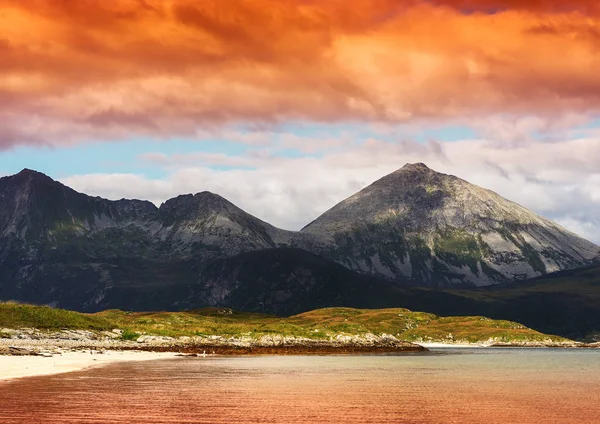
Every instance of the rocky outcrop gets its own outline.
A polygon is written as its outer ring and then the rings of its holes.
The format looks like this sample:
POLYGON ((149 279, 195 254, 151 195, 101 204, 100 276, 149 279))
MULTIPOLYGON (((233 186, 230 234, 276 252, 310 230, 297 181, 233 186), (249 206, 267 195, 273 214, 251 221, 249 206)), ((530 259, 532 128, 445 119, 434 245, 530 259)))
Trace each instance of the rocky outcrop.
POLYGON ((33 329, 13 330, 3 329, 10 334, 10 338, 0 338, 0 355, 48 355, 70 350, 88 350, 92 353, 104 350, 136 350, 180 352, 190 354, 310 354, 337 353, 426 351, 422 346, 400 340, 392 335, 380 334, 337 335, 324 339, 320 339, 274 334, 257 337, 241 336, 233 337, 214 335, 177 338, 151 335, 142 335, 133 340, 122 340, 118 334, 118 329, 111 332, 93 332, 81 330, 67 330, 51 332, 33 329))
POLYGON ((104 351, 117 350, 133 350, 167 352, 178 352, 191 356, 197 356, 218 354, 231 355, 262 354, 325 354, 383 352, 416 352, 428 350, 424 346, 440 344, 449 347, 545 347, 568 348, 600 348, 600 343, 584 343, 567 340, 558 341, 550 336, 545 340, 530 340, 526 339, 509 341, 493 338, 475 343, 464 340, 449 340, 445 338, 428 338, 407 342, 389 334, 351 334, 341 333, 322 338, 313 338, 276 334, 263 335, 258 337, 213 335, 172 337, 143 334, 132 340, 122 340, 122 330, 104 331, 70 330, 52 331, 30 329, 2 329, 6 336, 0 339, 0 355, 23 356, 50 356, 71 351, 86 351, 92 354, 100 354, 104 351))

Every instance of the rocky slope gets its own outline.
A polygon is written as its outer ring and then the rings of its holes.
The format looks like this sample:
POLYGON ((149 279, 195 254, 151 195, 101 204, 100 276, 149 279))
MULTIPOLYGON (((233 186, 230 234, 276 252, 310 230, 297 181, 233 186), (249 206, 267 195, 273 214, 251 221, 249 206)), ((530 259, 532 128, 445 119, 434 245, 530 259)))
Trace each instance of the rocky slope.
POLYGON ((340 265, 300 249, 286 248, 278 248, 245 253, 237 256, 213 261, 200 271, 197 281, 188 297, 192 303, 214 306, 225 306, 244 311, 265 312, 281 315, 291 315, 317 308, 340 306, 376 308, 397 306, 408 298, 407 293, 389 282, 355 273, 340 265))
POLYGON ((384 178, 333 208, 300 232, 283 231, 247 213, 220 196, 208 192, 178 196, 157 207, 153 203, 137 200, 112 201, 79 193, 38 172, 28 170, 0 179, 0 300, 13 299, 85 311, 113 308, 144 310, 193 308, 212 305, 288 314, 330 305, 365 307, 409 306, 407 298, 425 306, 431 301, 400 289, 400 285, 482 285, 520 280, 553 271, 584 266, 598 254, 598 247, 509 201, 455 177, 437 173, 422 165, 410 165, 384 178))
POLYGON ((138 242, 124 246, 127 250, 136 249, 142 254, 151 242, 160 250, 172 256, 187 256, 196 254, 218 257, 232 255, 245 251, 273 247, 290 237, 290 233, 276 228, 248 214, 218 195, 208 192, 202 192, 195 195, 182 195, 167 201, 158 208, 150 202, 137 200, 126 200, 112 201, 79 193, 40 173, 29 170, 24 170, 17 175, 0 179, 0 237, 22 242, 30 246, 46 243, 58 248, 62 243, 77 237, 93 238, 96 244, 114 245, 114 240, 108 240, 116 231, 123 240, 138 242))
POLYGON ((276 228, 246 213, 218 195, 206 192, 170 199, 158 208, 149 202, 134 200, 111 201, 79 193, 38 172, 25 170, 16 175, 0 179, 0 299, 16 299, 67 306, 82 310, 97 309, 97 305, 106 303, 105 299, 118 293, 136 297, 158 299, 160 289, 179 286, 196 280, 198 267, 213 259, 233 256, 243 252, 274 247, 289 238, 289 233, 276 228))
POLYGON ((600 248, 546 219, 490 191, 471 184, 457 177, 436 172, 421 164, 408 164, 395 172, 386 176, 332 208, 301 231, 305 238, 299 242, 303 247, 357 271, 392 280, 411 277, 416 285, 445 286, 481 286, 526 279, 561 270, 581 267, 589 263, 600 254, 600 248))
POLYGON ((153 234, 166 244, 173 254, 180 253, 196 255, 200 254, 204 257, 225 257, 235 255, 243 252, 276 247, 290 238, 293 233, 278 229, 267 223, 247 213, 220 196, 209 192, 204 192, 194 195, 183 195, 167 201, 157 210, 154 226, 157 230, 153 234))

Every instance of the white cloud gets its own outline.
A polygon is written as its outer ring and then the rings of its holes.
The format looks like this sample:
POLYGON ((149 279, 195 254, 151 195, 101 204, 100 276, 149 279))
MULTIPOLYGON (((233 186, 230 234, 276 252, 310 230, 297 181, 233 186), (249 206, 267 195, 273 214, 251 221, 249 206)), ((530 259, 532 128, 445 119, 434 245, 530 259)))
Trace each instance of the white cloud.
POLYGON ((261 154, 248 154, 242 157, 199 153, 181 156, 168 156, 161 154, 148 154, 142 158, 168 170, 168 176, 157 181, 136 175, 123 174, 107 175, 76 175, 61 179, 64 183, 80 191, 113 199, 128 197, 148 199, 157 204, 176 195, 207 190, 220 194, 247 211, 279 227, 296 230, 307 224, 323 212, 368 184, 410 162, 423 162, 435 170, 456 175, 473 183, 493 190, 505 197, 559 222, 571 230, 595 242, 600 242, 600 220, 597 212, 600 208, 600 137, 562 141, 542 142, 531 139, 510 148, 494 140, 470 140, 442 143, 422 143, 407 141, 370 139, 359 145, 349 143, 339 152, 326 154, 320 158, 311 157, 293 158, 277 157, 267 149, 261 154), (243 166, 248 168, 223 170, 211 169, 215 165, 243 166))

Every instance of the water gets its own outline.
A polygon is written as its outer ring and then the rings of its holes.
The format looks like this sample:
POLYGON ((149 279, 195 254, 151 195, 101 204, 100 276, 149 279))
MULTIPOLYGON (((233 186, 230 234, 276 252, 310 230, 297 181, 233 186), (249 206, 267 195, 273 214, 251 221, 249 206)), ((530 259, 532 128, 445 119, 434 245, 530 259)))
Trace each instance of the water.
POLYGON ((278 356, 199 358, 180 358, 148 362, 132 362, 53 376, 35 377, 0 383, 0 423, 382 423, 522 423, 600 423, 600 351, 582 350, 526 349, 455 350, 449 349, 424 355, 370 356, 278 356))

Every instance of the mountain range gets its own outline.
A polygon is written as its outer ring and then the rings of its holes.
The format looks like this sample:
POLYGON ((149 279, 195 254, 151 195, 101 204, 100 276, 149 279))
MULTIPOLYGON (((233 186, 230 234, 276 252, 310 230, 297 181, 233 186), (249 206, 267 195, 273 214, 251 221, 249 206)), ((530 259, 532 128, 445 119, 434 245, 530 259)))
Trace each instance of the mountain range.
POLYGON ((454 176, 435 172, 423 164, 408 164, 338 204, 298 232, 281 230, 247 213, 219 195, 207 192, 177 196, 158 206, 143 200, 112 201, 79 193, 41 173, 29 169, 0 179, 0 299, 13 299, 86 311, 117 307, 125 309, 180 309, 214 305, 288 314, 324 306, 340 305, 360 307, 398 306, 403 300, 423 297, 410 287, 462 289, 513 284, 555 272, 586 267, 598 260, 600 248, 544 218, 488 190, 476 186, 454 176))

